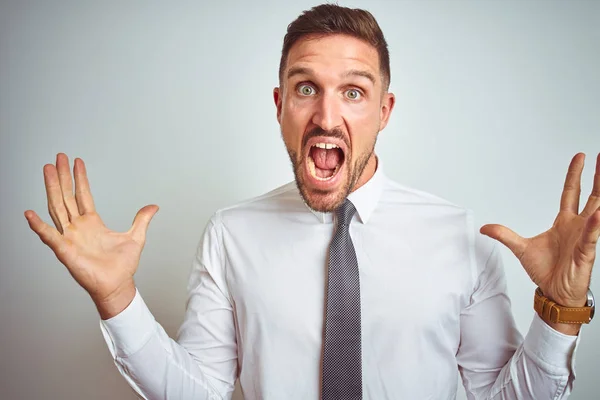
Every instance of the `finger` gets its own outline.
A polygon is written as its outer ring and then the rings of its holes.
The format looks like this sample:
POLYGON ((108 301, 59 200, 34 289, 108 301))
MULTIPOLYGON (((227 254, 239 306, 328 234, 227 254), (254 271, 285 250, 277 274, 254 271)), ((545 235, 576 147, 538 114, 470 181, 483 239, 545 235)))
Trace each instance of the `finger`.
POLYGON ((74 162, 75 187, 76 201, 81 214, 95 212, 95 207, 87 176, 87 172, 83 160, 76 158, 74 162))
POLYGON ((512 251, 515 256, 520 259, 525 250, 527 244, 525 239, 510 229, 502 225, 494 224, 489 224, 482 226, 479 232, 494 239, 499 241, 512 251))
POLYGON ((60 185, 57 171, 55 166, 51 164, 44 165, 44 177, 47 196, 48 208, 49 212, 57 230, 61 233, 63 233, 65 228, 69 225, 69 217, 64 205, 62 193, 60 185))
POLYGON ((73 184, 68 157, 63 153, 58 153, 56 160, 56 166, 63 199, 70 222, 74 218, 80 215, 73 192, 73 184))
POLYGON ((591 266, 595 258, 596 248, 600 234, 600 207, 587 220, 581 235, 578 248, 580 259, 591 266))
POLYGON ((41 220, 39 216, 34 211, 28 210, 24 214, 31 229, 38 235, 42 242, 49 246, 58 256, 62 252, 64 239, 62 235, 55 229, 41 220))
POLYGON ((133 239, 137 242, 142 245, 145 243, 146 235, 147 230, 150 222, 157 211, 158 211, 159 207, 155 205, 147 205, 138 211, 134 219, 133 224, 129 232, 133 234, 133 239))
POLYGON ((587 217, 593 213, 600 205, 600 153, 599 153, 596 160, 596 166, 595 171, 592 191, 582 212, 581 211, 581 216, 587 217))
POLYGON ((570 163, 566 177, 563 190, 561 197, 560 208, 561 211, 571 212, 577 214, 579 213, 579 201, 581 189, 580 182, 585 158, 585 154, 581 153, 577 153, 573 158, 570 163))

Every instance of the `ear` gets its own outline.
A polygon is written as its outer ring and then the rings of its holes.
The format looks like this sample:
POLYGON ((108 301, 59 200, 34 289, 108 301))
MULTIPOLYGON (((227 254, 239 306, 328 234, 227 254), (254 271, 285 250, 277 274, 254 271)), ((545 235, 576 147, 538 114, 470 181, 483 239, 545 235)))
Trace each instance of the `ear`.
POLYGON ((386 127, 395 104, 395 95, 387 91, 383 96, 381 104, 380 123, 380 131, 386 127))
POLYGON ((280 88, 276 86, 273 90, 273 96, 276 107, 277 113, 277 119, 279 123, 280 124, 281 124, 281 120, 282 100, 282 92, 280 88))

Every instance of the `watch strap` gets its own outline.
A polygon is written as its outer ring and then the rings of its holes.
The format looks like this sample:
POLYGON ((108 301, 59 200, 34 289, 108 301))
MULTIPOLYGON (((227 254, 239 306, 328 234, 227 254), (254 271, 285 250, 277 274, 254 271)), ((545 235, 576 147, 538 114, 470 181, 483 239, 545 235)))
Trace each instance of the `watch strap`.
POLYGON ((592 307, 564 307, 557 304, 544 296, 540 288, 538 287, 535 292, 534 301, 534 309, 544 321, 554 323, 581 324, 588 324, 591 320, 592 307))

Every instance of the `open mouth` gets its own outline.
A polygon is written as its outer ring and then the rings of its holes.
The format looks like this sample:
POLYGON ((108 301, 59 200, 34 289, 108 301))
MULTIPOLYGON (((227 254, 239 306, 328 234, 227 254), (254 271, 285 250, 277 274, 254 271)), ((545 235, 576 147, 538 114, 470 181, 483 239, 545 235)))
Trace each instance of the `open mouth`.
POLYGON ((315 179, 322 182, 331 181, 336 176, 344 162, 345 156, 343 150, 338 145, 331 143, 320 142, 312 145, 309 150, 307 159, 308 169, 311 176, 315 179))

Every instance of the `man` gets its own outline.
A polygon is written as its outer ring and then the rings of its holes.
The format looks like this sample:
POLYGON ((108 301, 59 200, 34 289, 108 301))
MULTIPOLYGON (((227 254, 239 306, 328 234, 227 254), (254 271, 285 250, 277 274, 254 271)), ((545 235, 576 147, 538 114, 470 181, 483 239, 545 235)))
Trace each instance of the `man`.
POLYGON ((91 296, 102 318, 101 328, 119 371, 143 398, 229 399, 238 377, 246 399, 454 399, 459 371, 469 398, 567 398, 575 380, 572 359, 580 325, 592 319, 588 291, 600 225, 600 154, 597 162, 593 193, 579 214, 579 194, 584 155, 576 155, 569 166, 559 214, 550 230, 528 240, 499 225, 485 225, 480 232, 506 244, 515 254, 538 287, 538 311, 523 341, 512 319, 501 262, 496 243, 476 233, 471 213, 436 197, 397 184, 387 179, 373 149, 379 131, 385 128, 395 103, 388 89, 391 75, 386 41, 371 13, 323 4, 302 14, 288 28, 281 57, 279 86, 273 93, 282 135, 294 169, 295 181, 255 199, 216 212, 209 222, 199 246, 190 279, 187 312, 177 342, 169 338, 147 308, 133 283, 149 222, 159 208, 148 205, 139 211, 128 233, 108 231, 95 211, 83 161, 74 160, 74 189, 66 155, 58 154, 56 164, 43 167, 50 214, 56 229, 44 224, 32 210, 24 213, 30 225, 91 296))

